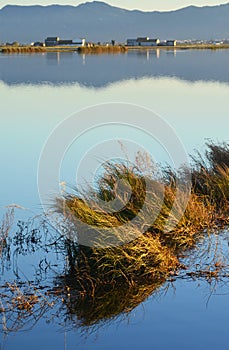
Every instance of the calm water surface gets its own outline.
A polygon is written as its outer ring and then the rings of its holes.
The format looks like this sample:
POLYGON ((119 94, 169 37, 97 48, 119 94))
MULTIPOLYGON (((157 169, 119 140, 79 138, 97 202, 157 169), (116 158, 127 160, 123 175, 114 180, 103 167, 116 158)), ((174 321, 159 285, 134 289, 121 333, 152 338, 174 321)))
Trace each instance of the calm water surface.
MULTIPOLYGON (((117 102, 136 104, 147 108, 158 114, 171 125, 188 153, 193 153, 194 148, 203 151, 206 140, 229 141, 228 134, 229 124, 228 111, 229 89, 229 50, 220 51, 178 51, 174 52, 158 51, 141 52, 135 51, 120 55, 86 56, 73 53, 54 53, 38 55, 0 55, 0 79, 1 123, 0 135, 1 149, 1 190, 0 203, 2 215, 5 211, 5 206, 15 203, 26 209, 16 211, 17 220, 26 220, 42 212, 37 186, 37 170, 39 158, 43 145, 54 128, 67 117, 84 108, 102 103, 117 102)), ((225 348, 228 343, 228 287, 219 283, 215 289, 208 283, 199 281, 178 279, 177 281, 163 286, 161 290, 138 306, 127 317, 121 316, 104 324, 99 324, 85 332, 75 326, 76 320, 66 321, 66 311, 60 305, 39 318, 38 323, 30 321, 19 330, 2 336, 1 349, 54 349, 139 349, 139 347, 161 349, 206 349, 225 348)), ((57 277, 63 273, 64 259, 58 252, 46 252, 41 248, 30 254, 12 254, 16 249, 14 245, 11 252, 14 260, 10 264, 4 263, 5 267, 1 279, 1 285, 6 281, 18 281, 38 279, 40 284, 46 283, 52 285, 57 277), (43 268, 38 277, 36 268, 42 260, 43 268), (52 267, 46 275, 47 260, 52 267)), ((61 173, 61 180, 74 185, 76 164, 80 161, 78 145, 73 144, 65 159, 61 173)), ((164 161, 160 152, 153 155, 157 161, 164 161)), ((88 145, 86 137, 82 143, 86 150, 88 145)), ((94 141, 98 135, 91 135, 94 141)), ((19 228, 15 227, 13 232, 18 232, 19 228)), ((226 253, 229 245, 224 245, 226 253)))

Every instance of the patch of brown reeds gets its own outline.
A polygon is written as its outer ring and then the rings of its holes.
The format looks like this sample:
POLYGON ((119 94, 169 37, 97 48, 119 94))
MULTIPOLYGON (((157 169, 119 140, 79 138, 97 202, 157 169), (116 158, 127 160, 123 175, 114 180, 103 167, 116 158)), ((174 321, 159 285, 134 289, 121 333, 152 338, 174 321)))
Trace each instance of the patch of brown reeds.
POLYGON ((46 48, 45 47, 41 47, 25 46, 6 46, 1 48, 1 52, 7 54, 22 54, 29 53, 27 54, 41 53, 46 52, 46 48))
POLYGON ((78 48, 78 52, 84 54, 117 54, 126 52, 128 50, 125 46, 121 45, 114 45, 116 46, 108 45, 95 45, 91 46, 85 47, 80 47, 78 48))

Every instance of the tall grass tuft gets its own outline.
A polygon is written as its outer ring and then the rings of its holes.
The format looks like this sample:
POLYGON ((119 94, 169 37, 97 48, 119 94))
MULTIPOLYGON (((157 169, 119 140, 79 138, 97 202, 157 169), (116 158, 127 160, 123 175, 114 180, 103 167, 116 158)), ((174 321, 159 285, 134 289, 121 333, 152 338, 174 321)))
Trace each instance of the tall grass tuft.
MULTIPOLYGON (((170 168, 162 168, 158 171, 154 171, 149 165, 148 172, 142 171, 139 164, 131 166, 122 163, 116 164, 106 163, 103 175, 99 178, 96 189, 88 188, 86 192, 74 192, 56 200, 56 210, 64 216, 65 222, 69 229, 72 240, 67 241, 70 266, 68 284, 77 291, 77 307, 84 305, 86 300, 88 305, 92 305, 95 298, 94 311, 98 313, 101 306, 98 300, 107 300, 108 309, 115 301, 114 296, 120 285, 128 296, 133 306, 141 299, 147 296, 147 292, 161 285, 171 273, 180 267, 179 256, 185 251, 194 247, 210 230, 228 225, 229 221, 229 145, 208 143, 204 157, 199 153, 194 157, 191 172, 192 187, 186 209, 182 211, 183 195, 185 198, 185 192, 180 191, 180 201, 176 201, 178 176, 185 186, 186 178, 191 170, 181 169, 177 172, 170 168), (171 231, 165 229, 167 220, 171 213, 174 227, 171 231), (119 245, 104 247, 101 242, 112 242, 112 234, 119 245), (111 203, 116 199, 121 209, 113 212, 111 203), (101 205, 101 200, 108 204, 105 208, 101 205), (84 242, 94 243, 88 248, 84 242), (116 184, 121 181, 121 190, 116 184), (131 196, 126 195, 131 187, 131 196), (144 215, 140 212, 144 205, 144 215)), ((85 322, 93 323, 94 317, 91 313, 91 318, 87 315, 85 322)), ((124 302, 120 307, 127 311, 129 304, 124 302)), ((118 306, 117 313, 121 312, 118 306)))
POLYGON ((205 202, 209 202, 216 207, 217 214, 220 210, 223 214, 228 215, 229 187, 229 145, 225 143, 219 144, 208 143, 206 152, 204 157, 197 153, 197 157, 193 157, 194 167, 192 173, 192 177, 193 189, 198 196, 204 199, 205 202))

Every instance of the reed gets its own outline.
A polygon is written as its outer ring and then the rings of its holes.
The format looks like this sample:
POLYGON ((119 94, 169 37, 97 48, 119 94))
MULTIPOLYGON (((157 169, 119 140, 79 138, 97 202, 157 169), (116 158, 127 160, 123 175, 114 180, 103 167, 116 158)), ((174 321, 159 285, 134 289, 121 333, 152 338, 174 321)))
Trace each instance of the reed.
POLYGON ((24 54, 29 53, 27 54, 41 53, 46 52, 46 48, 45 47, 41 47, 23 46, 5 46, 1 48, 1 52, 7 54, 24 54))
MULTIPOLYGON (((180 200, 176 203, 172 219, 175 224, 173 229, 169 232, 165 230, 165 226, 175 202, 177 175, 171 168, 161 169, 160 176, 153 173, 143 174, 137 163, 133 168, 123 164, 106 164, 104 173, 99 180, 96 190, 90 188, 84 193, 74 192, 56 200, 56 210, 63 215, 72 239, 67 241, 67 248, 70 265, 68 280, 68 285, 77 292, 76 305, 90 305, 106 298, 108 307, 112 309, 111 303, 115 302, 115 294, 120 286, 125 292, 131 302, 117 306, 117 314, 121 311, 129 310, 140 300, 152 292, 153 286, 158 287, 167 279, 169 275, 181 267, 179 260, 180 255, 186 251, 195 247, 211 230, 224 227, 229 224, 229 145, 208 143, 204 157, 199 153, 194 157, 191 171, 192 187, 185 212, 181 215, 184 193, 180 193, 180 200), (108 205, 110 200, 117 198, 126 205, 122 209, 113 213, 106 212, 100 205, 98 198, 107 201, 108 205), (150 225, 141 214, 142 205, 150 218, 157 211, 156 217, 150 225), (119 245, 103 247, 102 242, 112 242, 112 234, 119 245), (117 192, 116 183, 120 180, 124 180, 123 190, 121 194, 117 192), (131 195, 127 202, 125 196, 127 182, 131 188, 131 195), (83 241, 92 243, 90 248, 84 245, 83 241), (138 221, 132 220, 138 216, 138 221), (144 286, 142 293, 140 286, 144 286)), ((85 315, 84 323, 93 323, 94 316, 92 312, 91 317, 85 315)), ((185 181, 188 171, 184 168, 180 173, 185 181)), ((101 305, 94 304, 96 315, 101 305)))
POLYGON ((94 46, 84 47, 80 47, 78 48, 78 52, 82 54, 115 54, 124 53, 129 49, 123 45, 116 45, 114 46, 110 45, 106 46, 100 45, 92 45, 94 46))

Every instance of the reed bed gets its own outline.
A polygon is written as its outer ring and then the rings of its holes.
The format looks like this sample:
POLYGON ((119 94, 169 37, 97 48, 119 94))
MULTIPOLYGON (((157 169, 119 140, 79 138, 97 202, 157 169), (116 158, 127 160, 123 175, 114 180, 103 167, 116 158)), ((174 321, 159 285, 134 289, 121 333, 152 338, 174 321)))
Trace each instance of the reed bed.
MULTIPOLYGON (((192 158, 193 164, 191 171, 192 188, 185 212, 181 216, 182 191, 181 201, 177 203, 173 212, 174 229, 169 232, 165 230, 165 225, 175 201, 177 176, 175 171, 171 169, 161 169, 161 175, 149 174, 144 176, 138 166, 130 167, 124 164, 106 164, 105 171, 99 180, 96 190, 89 189, 84 193, 74 192, 56 200, 56 210, 64 216, 66 225, 70 227, 71 238, 67 242, 67 249, 70 266, 69 273, 65 282, 73 292, 75 303, 71 304, 71 312, 76 308, 82 324, 87 325, 103 318, 110 317, 109 309, 113 315, 130 310, 152 293, 152 290, 156 289, 171 275, 181 268, 180 257, 184 252, 193 248, 212 230, 225 228, 229 223, 229 145, 208 143, 204 157, 198 153, 192 158), (116 184, 119 179, 124 179, 131 185, 132 193, 127 203, 123 209, 114 213, 110 213, 101 208, 98 199, 108 201, 119 196, 120 201, 124 200, 125 188, 122 195, 116 193, 116 184), (148 215, 154 216, 154 211, 158 213, 152 224, 144 223, 145 217, 141 217, 140 211, 143 204, 148 215), (101 241, 113 242, 110 236, 110 229, 120 244, 103 248, 101 241), (124 290, 127 297, 122 303, 114 296, 124 290), (84 238, 94 244, 88 247, 83 244, 84 238), (132 219, 139 215, 137 223, 132 219), (151 193, 150 200, 147 196, 147 191, 151 193), (163 199, 161 195, 162 186, 164 190, 163 199), (126 230, 125 223, 131 223, 126 230), (144 233, 138 227, 144 227, 144 233), (126 243, 126 235, 130 241, 126 243), (103 305, 105 299, 107 307, 103 305), (117 309, 112 309, 115 304, 117 309)), ((185 168, 181 175, 184 181, 188 172, 185 168)))
POLYGON ((115 54, 124 53, 129 49, 123 45, 116 45, 114 46, 110 45, 106 46, 100 45, 92 45, 94 46, 84 47, 80 47, 78 48, 78 52, 82 54, 105 54, 103 53, 110 54, 115 54))
POLYGON ((23 46, 6 46, 1 48, 1 52, 7 54, 17 54, 26 53, 30 54, 39 53, 43 53, 47 51, 45 47, 41 47, 23 46))

